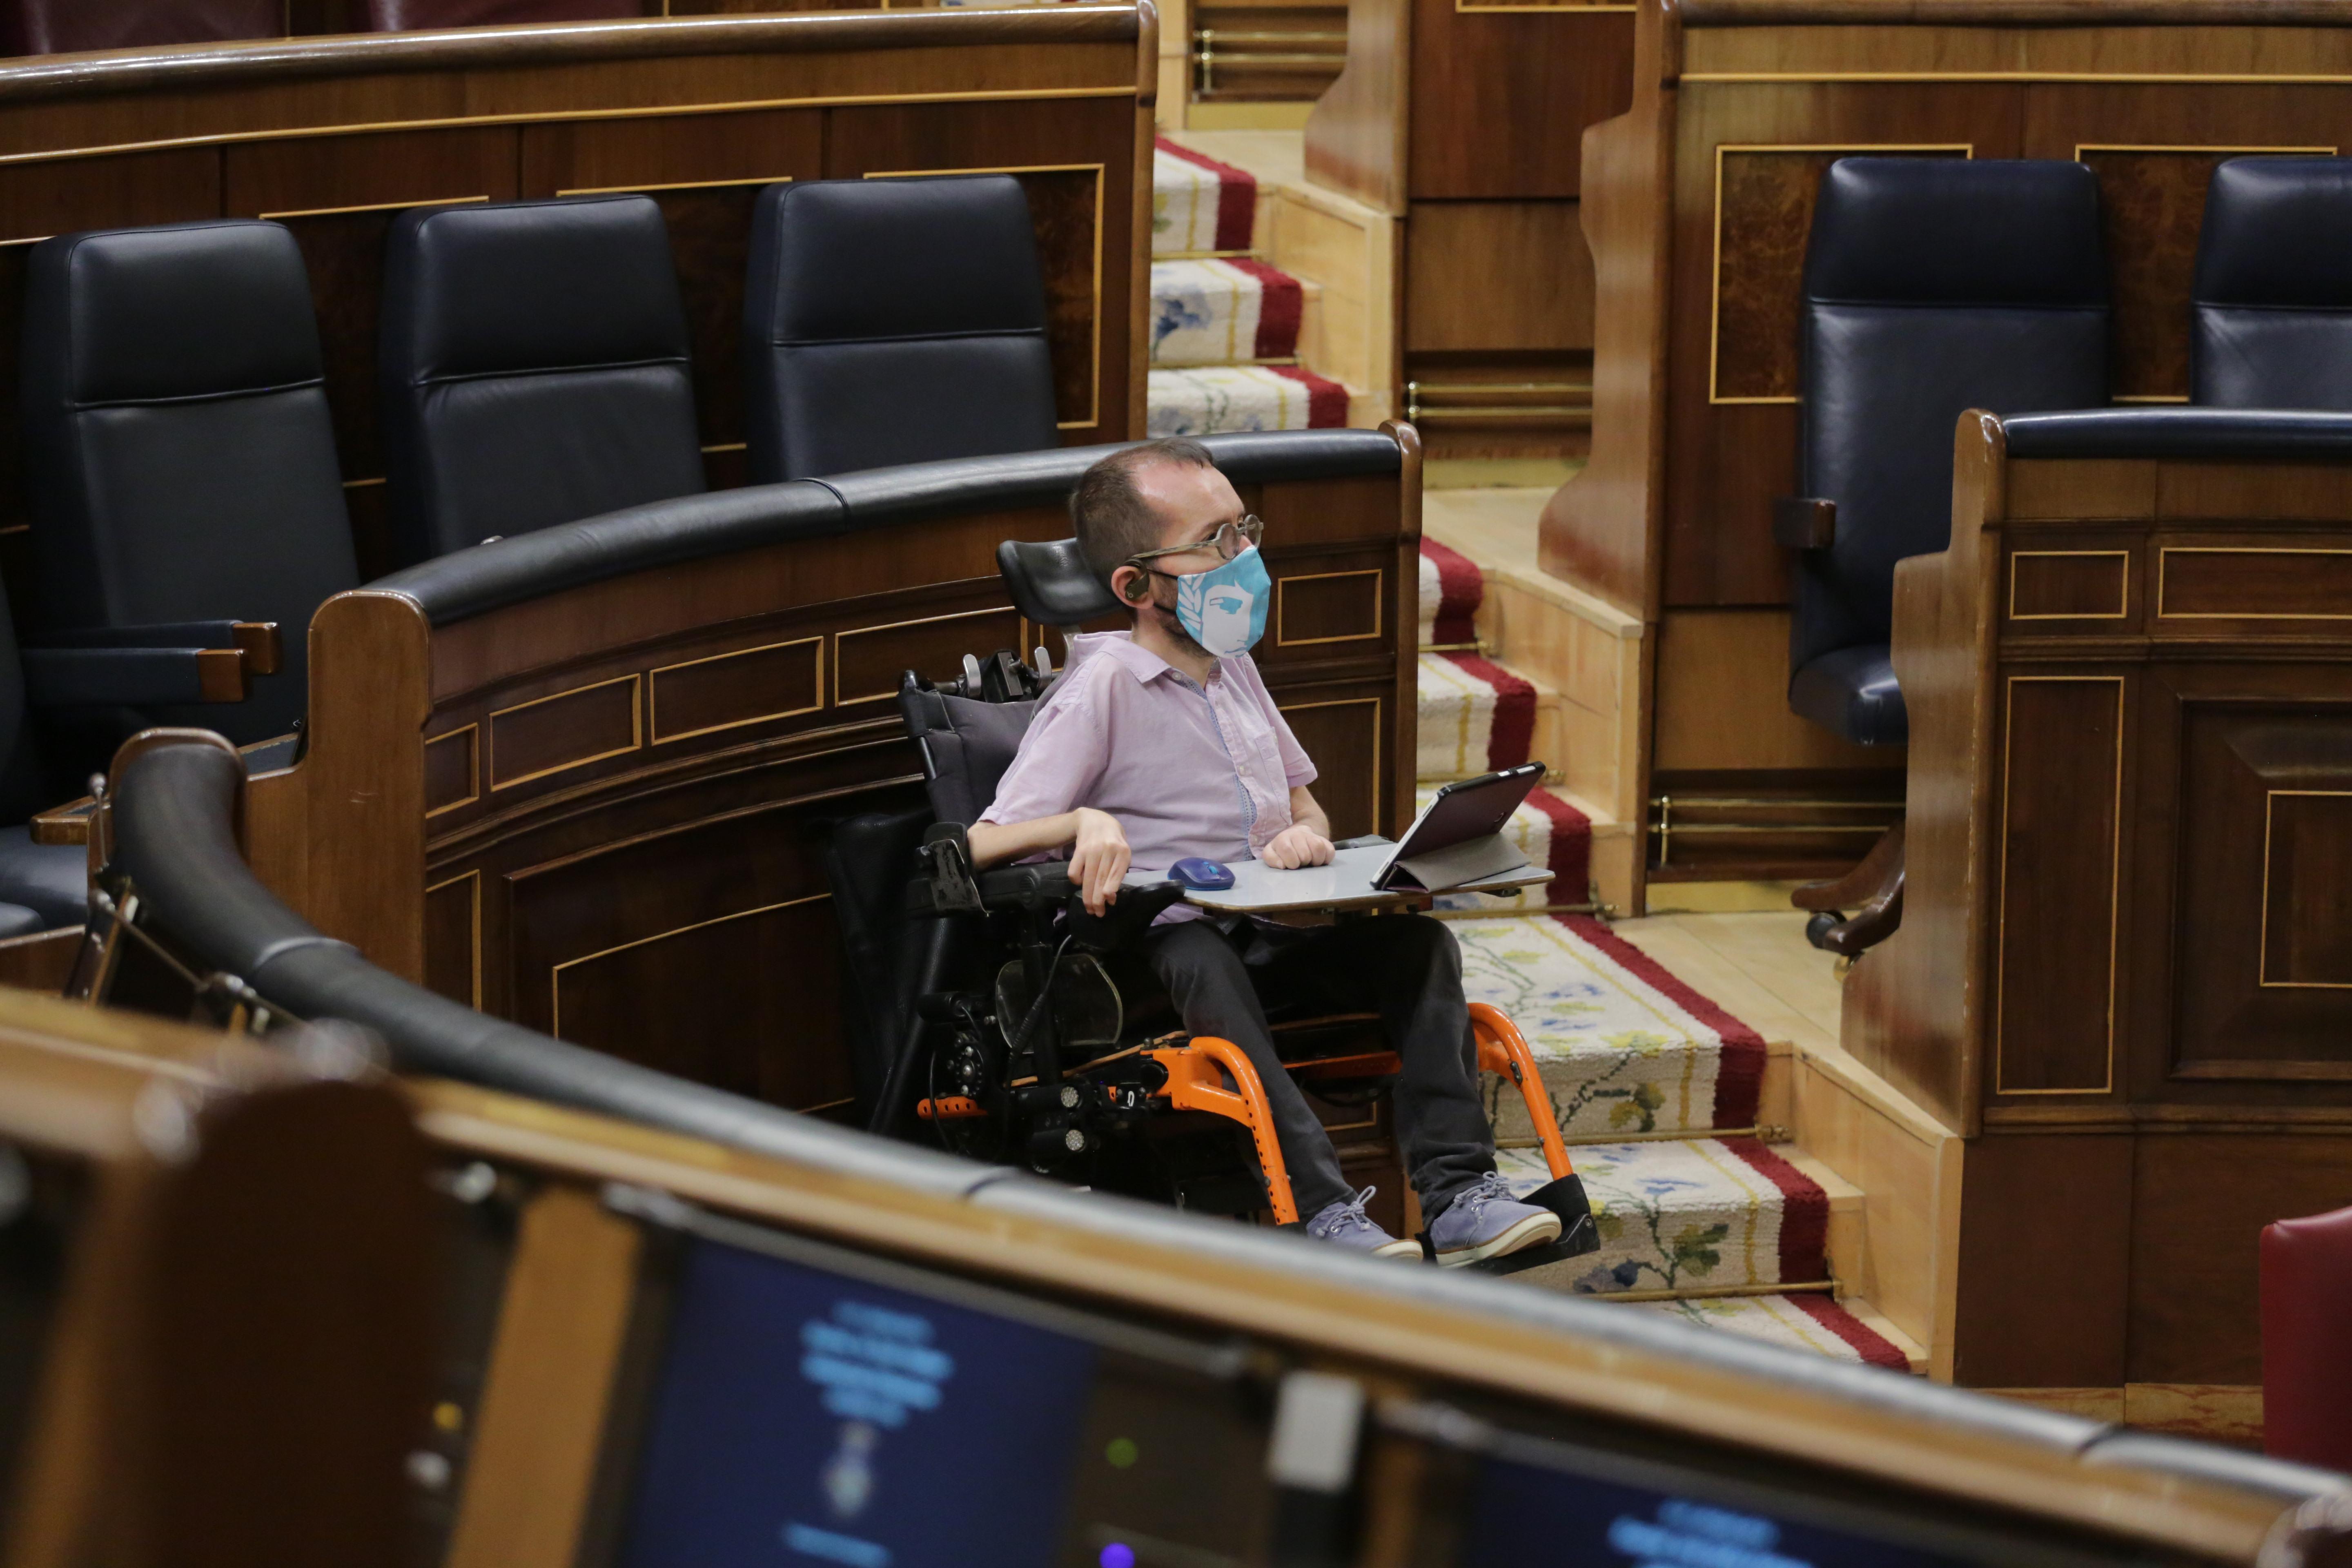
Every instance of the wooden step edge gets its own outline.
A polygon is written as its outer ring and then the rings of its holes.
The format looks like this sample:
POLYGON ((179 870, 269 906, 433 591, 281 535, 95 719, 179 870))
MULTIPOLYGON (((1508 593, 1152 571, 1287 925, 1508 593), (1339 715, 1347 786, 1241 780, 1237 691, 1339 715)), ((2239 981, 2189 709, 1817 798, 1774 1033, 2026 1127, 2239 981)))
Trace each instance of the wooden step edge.
POLYGON ((1890 1342, 1905 1355, 1911 1374, 1926 1377, 1929 1371, 1929 1355, 1925 1348, 1892 1321, 1877 1310, 1866 1299, 1857 1296, 1843 1296, 1837 1303, 1865 1326, 1890 1342))
POLYGON ((1470 560, 1488 580, 1507 582, 1510 585, 1607 631, 1621 640, 1638 640, 1643 633, 1643 618, 1574 584, 1528 566, 1496 562, 1436 529, 1425 529, 1427 535, 1470 560))

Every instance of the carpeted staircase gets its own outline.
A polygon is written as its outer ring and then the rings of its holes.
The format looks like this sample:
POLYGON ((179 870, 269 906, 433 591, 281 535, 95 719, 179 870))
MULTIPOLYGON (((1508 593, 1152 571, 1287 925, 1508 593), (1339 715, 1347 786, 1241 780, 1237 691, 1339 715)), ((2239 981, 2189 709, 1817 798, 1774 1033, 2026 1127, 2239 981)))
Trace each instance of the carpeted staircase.
POLYGON ((1302 329, 1318 293, 1312 284, 1282 271, 1254 253, 1258 192, 1255 176, 1161 137, 1155 154, 1148 425, 1152 437, 1342 426, 1349 421, 1349 390, 1342 384, 1317 374, 1297 362, 1302 329))
MULTIPOLYGON (((1838 1302, 1828 1248, 1835 1206, 1860 1201, 1849 1188, 1832 1194, 1797 1152, 1765 1142, 1782 1133, 1758 1126, 1769 1051, 1758 1034, 1575 906, 1589 904, 1590 817, 1572 800, 1538 787, 1509 826, 1529 859, 1554 871, 1552 887, 1516 900, 1458 896, 1441 900, 1461 943, 1468 994, 1503 1008, 1518 1025, 1540 1061, 1553 1111, 1600 1220, 1600 1252, 1516 1277, 1554 1289, 1620 1297, 1709 1326, 1902 1371, 1911 1364, 1906 1351, 1838 1302)), ((1457 552, 1429 540, 1423 544, 1419 767, 1424 802, 1439 783, 1547 756, 1546 691, 1481 650, 1473 619, 1483 590, 1478 567, 1457 552)), ((1485 1086, 1503 1172, 1523 1192, 1550 1179, 1517 1089, 1491 1076, 1485 1086)))

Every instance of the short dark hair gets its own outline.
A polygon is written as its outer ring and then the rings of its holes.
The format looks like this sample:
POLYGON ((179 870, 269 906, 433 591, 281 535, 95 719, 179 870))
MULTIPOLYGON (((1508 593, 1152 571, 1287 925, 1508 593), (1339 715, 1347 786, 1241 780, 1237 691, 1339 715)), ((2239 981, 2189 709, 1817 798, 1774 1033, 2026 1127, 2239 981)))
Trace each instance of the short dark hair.
POLYGON ((1113 572, 1133 556, 1160 546, 1160 519, 1136 487, 1135 473, 1154 464, 1170 463, 1196 468, 1214 467, 1211 452, 1197 440, 1179 437, 1157 439, 1116 452, 1099 460, 1086 471, 1069 498, 1070 514, 1079 548, 1094 574, 1108 586, 1113 572))

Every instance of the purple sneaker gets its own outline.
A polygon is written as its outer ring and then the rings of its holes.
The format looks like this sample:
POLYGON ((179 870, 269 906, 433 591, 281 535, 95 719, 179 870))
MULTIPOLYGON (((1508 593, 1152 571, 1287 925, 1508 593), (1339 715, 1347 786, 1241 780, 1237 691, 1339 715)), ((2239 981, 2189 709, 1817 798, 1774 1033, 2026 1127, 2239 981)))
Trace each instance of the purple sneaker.
POLYGON ((1471 1186, 1458 1193, 1430 1226, 1429 1237, 1440 1267, 1461 1267, 1558 1240, 1562 1229, 1560 1218, 1551 1210, 1517 1201, 1505 1180, 1491 1171, 1471 1186))
POLYGON ((1351 1198, 1328 1205, 1306 1223, 1307 1235, 1380 1258, 1420 1260, 1423 1252, 1417 1242, 1394 1238, 1367 1216, 1365 1204, 1378 1190, 1369 1185, 1351 1198))

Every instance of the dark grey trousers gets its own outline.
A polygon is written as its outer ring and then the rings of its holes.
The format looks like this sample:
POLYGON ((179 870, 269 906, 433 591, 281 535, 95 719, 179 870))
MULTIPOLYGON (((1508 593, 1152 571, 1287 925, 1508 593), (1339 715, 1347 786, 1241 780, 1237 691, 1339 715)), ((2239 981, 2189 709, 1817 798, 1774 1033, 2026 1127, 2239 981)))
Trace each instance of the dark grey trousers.
POLYGON ((1297 1004, 1328 1012, 1377 1011, 1403 1067, 1392 1100, 1404 1161, 1427 1217, 1433 1218, 1457 1193, 1494 1169, 1492 1131, 1481 1105, 1458 947, 1444 922, 1410 915, 1389 915, 1307 929, 1269 928, 1244 919, 1229 933, 1207 919, 1158 926, 1143 939, 1143 955, 1168 991, 1188 1032, 1230 1038, 1248 1054, 1263 1079, 1301 1220, 1352 1195, 1328 1135, 1279 1060, 1267 1023, 1266 1007, 1297 1004))

